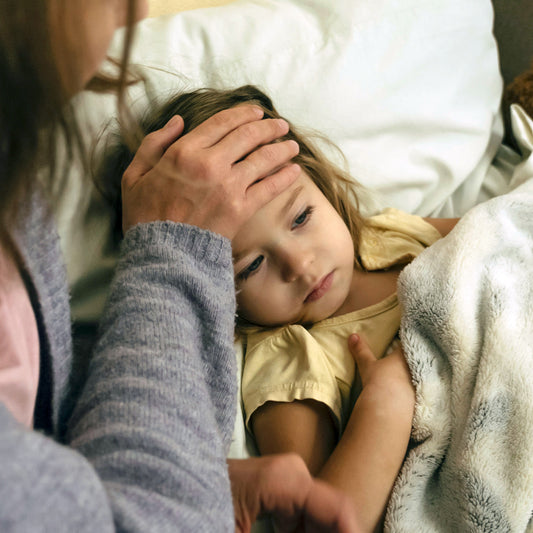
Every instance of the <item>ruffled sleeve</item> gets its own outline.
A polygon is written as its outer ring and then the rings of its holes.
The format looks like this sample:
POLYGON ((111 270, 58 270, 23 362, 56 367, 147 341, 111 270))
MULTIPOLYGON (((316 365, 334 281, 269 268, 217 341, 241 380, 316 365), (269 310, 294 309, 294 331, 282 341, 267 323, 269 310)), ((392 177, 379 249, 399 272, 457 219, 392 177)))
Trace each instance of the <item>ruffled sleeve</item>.
POLYGON ((368 270, 380 270, 399 264, 405 264, 410 262, 426 248, 431 245, 442 237, 436 228, 427 222, 420 216, 409 214, 393 208, 388 208, 378 215, 369 217, 361 232, 361 237, 359 247, 359 253, 363 266, 368 270))
POLYGON ((337 382, 321 347, 306 329, 300 325, 289 325, 273 332, 269 331, 248 335, 246 352, 243 371, 242 390, 246 426, 250 430, 250 420, 253 413, 267 401, 290 402, 297 400, 312 399, 327 405, 331 411, 338 428, 341 417, 342 401, 337 382))

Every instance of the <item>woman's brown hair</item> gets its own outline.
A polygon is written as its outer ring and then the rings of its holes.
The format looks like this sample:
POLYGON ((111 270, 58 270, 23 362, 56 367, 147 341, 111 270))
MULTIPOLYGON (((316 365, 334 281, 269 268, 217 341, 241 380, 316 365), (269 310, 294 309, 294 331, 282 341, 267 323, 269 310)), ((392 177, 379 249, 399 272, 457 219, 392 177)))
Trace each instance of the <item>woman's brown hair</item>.
MULTIPOLYGON (((201 89, 177 95, 162 106, 148 110, 139 122, 143 135, 162 128, 174 115, 181 115, 185 124, 184 135, 216 113, 223 110, 247 103, 257 105, 263 109, 265 118, 281 118, 269 97, 255 86, 247 85, 232 90, 201 89)), ((313 136, 323 138, 314 133, 304 134, 290 123, 289 132, 279 140, 293 139, 300 145, 300 153, 293 159, 309 176, 341 216, 348 227, 354 242, 356 261, 359 265, 358 245, 360 229, 364 220, 360 213, 357 192, 359 186, 348 173, 333 164, 311 140, 313 136)), ((116 219, 114 225, 115 235, 120 237, 121 219, 121 211, 120 184, 122 175, 132 159, 135 153, 122 138, 118 136, 109 143, 98 173, 97 183, 104 196, 111 202, 116 219)))
MULTIPOLYGON (((75 117, 54 53, 50 24, 50 0, 15 0, 4 7, 0 22, 0 241, 5 238, 18 213, 25 207, 25 200, 35 188, 38 181, 44 183, 44 190, 52 199, 54 190, 59 195, 65 182, 68 167, 75 155, 79 155, 86 168, 88 159, 80 128, 75 117), (58 173, 58 139, 65 141, 66 157, 58 173)), ((118 64, 118 75, 114 77, 98 75, 88 84, 88 88, 98 91, 116 91, 119 96, 119 106, 122 106, 124 90, 128 83, 127 66, 138 0, 128 0, 128 19, 122 56, 118 64)), ((64 3, 57 7, 61 8, 74 0, 55 0, 64 3)))

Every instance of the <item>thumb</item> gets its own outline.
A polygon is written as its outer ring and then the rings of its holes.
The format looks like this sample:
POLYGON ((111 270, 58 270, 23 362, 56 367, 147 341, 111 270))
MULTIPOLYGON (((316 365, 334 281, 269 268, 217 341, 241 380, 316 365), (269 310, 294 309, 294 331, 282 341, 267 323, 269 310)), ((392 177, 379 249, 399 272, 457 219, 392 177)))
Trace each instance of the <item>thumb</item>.
POLYGON ((166 151, 181 135, 184 129, 184 123, 183 118, 179 115, 174 115, 166 124, 163 128, 153 131, 144 138, 134 156, 127 170, 125 171, 123 180, 135 183, 137 179, 151 170, 160 160, 166 151))
POLYGON ((369 346, 367 342, 358 334, 355 333, 350 335, 348 340, 348 344, 351 354, 355 361, 360 372, 368 365, 377 360, 375 356, 369 346))
POLYGON ((184 122, 183 118, 179 115, 173 115, 169 120, 162 129, 163 130, 170 135, 179 135, 183 132, 184 126, 184 122))

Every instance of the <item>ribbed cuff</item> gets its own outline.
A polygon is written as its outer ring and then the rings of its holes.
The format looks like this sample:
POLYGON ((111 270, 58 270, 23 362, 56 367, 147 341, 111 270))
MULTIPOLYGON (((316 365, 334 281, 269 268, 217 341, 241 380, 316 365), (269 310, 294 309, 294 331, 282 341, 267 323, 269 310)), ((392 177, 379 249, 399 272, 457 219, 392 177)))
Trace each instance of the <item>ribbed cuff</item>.
POLYGON ((186 224, 167 221, 155 221, 155 222, 139 224, 131 228, 127 231, 121 246, 121 253, 123 257, 127 255, 134 258, 147 253, 170 260, 180 253, 185 252, 192 255, 201 261, 228 267, 232 267, 231 244, 228 239, 216 233, 186 224))

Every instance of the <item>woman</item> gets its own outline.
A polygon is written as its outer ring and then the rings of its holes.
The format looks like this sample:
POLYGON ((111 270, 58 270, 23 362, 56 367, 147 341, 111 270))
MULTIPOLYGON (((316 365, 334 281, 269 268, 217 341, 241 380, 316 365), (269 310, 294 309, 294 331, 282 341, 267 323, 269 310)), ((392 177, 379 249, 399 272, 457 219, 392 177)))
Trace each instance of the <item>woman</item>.
MULTIPOLYGON (((66 279, 49 207, 65 185, 54 170, 56 141, 64 134, 72 153, 83 146, 67 100, 86 86, 96 90, 118 90, 120 103, 126 82, 125 70, 134 23, 147 13, 146 2, 132 0, 21 0, 4 4, 0 24, 0 285, 0 460, 0 531, 97 531, 232 530, 234 523, 229 477, 225 459, 233 425, 235 385, 232 342, 234 303, 230 240, 247 217, 292 183, 299 168, 285 164, 298 151, 294 143, 267 144, 286 132, 284 122, 260 120, 262 114, 251 105, 219 115, 202 127, 179 139, 184 124, 179 117, 145 139, 123 180, 125 241, 96 347, 82 392, 75 390, 66 279), (94 76, 116 28, 126 25, 124 53, 117 80, 94 76)), ((246 528, 260 512, 273 511, 290 527, 303 517, 326 529, 353 530, 353 517, 334 491, 312 480, 305 468, 290 455, 262 461, 231 462, 230 467, 238 527, 246 528)))

